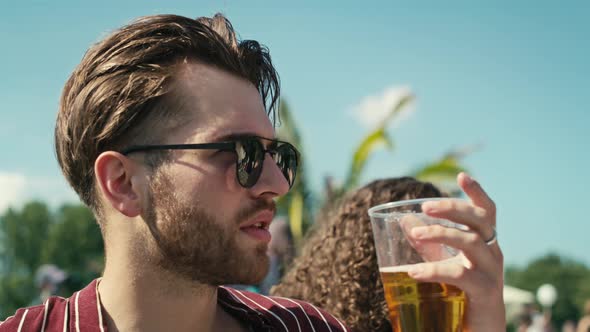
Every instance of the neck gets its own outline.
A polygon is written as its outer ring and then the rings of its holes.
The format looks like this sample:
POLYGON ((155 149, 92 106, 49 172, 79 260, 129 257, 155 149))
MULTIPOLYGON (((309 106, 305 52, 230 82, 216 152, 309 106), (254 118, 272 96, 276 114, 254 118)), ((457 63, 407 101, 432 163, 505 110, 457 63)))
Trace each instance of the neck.
POLYGON ((153 266, 145 261, 141 262, 133 262, 126 258, 131 256, 121 256, 117 257, 108 257, 104 275, 98 287, 101 303, 104 309, 108 331, 213 331, 217 320, 224 314, 217 304, 217 286, 200 284, 186 280, 171 273, 153 266))

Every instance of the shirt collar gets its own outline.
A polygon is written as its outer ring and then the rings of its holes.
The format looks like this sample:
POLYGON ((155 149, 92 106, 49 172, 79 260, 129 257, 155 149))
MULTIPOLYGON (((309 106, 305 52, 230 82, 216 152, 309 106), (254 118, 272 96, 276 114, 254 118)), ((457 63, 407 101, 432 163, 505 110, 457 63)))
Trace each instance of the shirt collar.
MULTIPOLYGON (((73 294, 70 300, 70 316, 69 323, 71 331, 107 332, 107 327, 103 318, 103 310, 100 299, 98 288, 101 278, 94 280, 83 289, 73 294)), ((225 311, 251 327, 256 326, 262 328, 270 325, 267 318, 258 311, 247 305, 234 294, 230 288, 222 286, 218 288, 217 302, 225 311)))

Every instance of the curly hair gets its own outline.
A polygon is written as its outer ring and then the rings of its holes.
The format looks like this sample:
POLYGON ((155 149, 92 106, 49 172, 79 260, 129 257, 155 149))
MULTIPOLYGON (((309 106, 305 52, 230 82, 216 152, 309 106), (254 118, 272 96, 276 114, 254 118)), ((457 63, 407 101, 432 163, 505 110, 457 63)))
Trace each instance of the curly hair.
POLYGON ((409 177, 401 177, 374 181, 344 197, 338 202, 321 213, 316 223, 317 227, 310 232, 301 251, 301 255, 296 259, 280 283, 271 290, 271 295, 301 299, 323 308, 345 321, 352 331, 391 331, 391 324, 378 269, 377 260, 370 221, 367 211, 370 207, 387 202, 418 198, 439 197, 444 196, 439 189, 430 183, 421 182, 409 177))

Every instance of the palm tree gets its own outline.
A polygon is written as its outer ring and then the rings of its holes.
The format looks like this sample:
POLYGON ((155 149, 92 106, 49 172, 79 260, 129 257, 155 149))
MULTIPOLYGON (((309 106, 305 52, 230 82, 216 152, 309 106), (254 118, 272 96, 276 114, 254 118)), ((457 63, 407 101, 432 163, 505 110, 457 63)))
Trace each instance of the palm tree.
POLYGON ((456 182, 456 178, 457 174, 466 170, 461 164, 462 159, 475 151, 480 149, 481 144, 477 144, 473 145, 468 145, 453 149, 446 153, 442 157, 419 168, 412 173, 412 176, 422 181, 430 182, 436 185, 451 196, 456 197, 461 196, 462 193, 456 182))
MULTIPOLYGON (((326 181, 325 196, 322 200, 322 206, 331 204, 342 195, 358 186, 360 178, 371 155, 383 147, 389 151, 393 151, 395 144, 388 131, 388 126, 416 97, 409 91, 399 98, 391 108, 382 121, 361 140, 352 157, 351 164, 345 180, 341 186, 337 186, 331 181, 326 181)), ((278 212, 288 216, 291 230, 296 247, 300 245, 306 231, 313 222, 312 212, 316 202, 306 178, 306 166, 303 162, 299 168, 297 178, 293 187, 288 194, 280 198, 278 204, 278 212)), ((423 181, 430 181, 453 196, 461 195, 454 180, 458 173, 465 170, 461 163, 462 159, 467 155, 475 151, 478 146, 467 146, 449 151, 440 158, 428 163, 409 174, 423 181)), ((278 137, 291 142, 300 149, 302 160, 306 160, 301 137, 287 103, 283 100, 280 105, 279 110, 280 126, 278 132, 278 137)))
POLYGON ((300 163, 294 185, 288 194, 280 198, 277 203, 277 210, 279 214, 288 216, 291 232, 293 236, 296 247, 299 245, 307 229, 312 223, 312 214, 311 210, 314 200, 309 186, 306 172, 305 157, 302 139, 287 102, 283 99, 279 106, 279 116, 280 126, 277 135, 280 139, 288 141, 295 145, 299 149, 300 155, 300 163))
POLYGON ((370 132, 360 143, 355 151, 348 174, 343 186, 337 196, 356 187, 370 155, 375 152, 378 147, 383 146, 388 150, 393 150, 394 146, 394 142, 387 132, 387 128, 391 121, 403 111, 405 107, 413 101, 415 97, 412 93, 407 93, 400 98, 393 106, 390 111, 375 129, 370 132))

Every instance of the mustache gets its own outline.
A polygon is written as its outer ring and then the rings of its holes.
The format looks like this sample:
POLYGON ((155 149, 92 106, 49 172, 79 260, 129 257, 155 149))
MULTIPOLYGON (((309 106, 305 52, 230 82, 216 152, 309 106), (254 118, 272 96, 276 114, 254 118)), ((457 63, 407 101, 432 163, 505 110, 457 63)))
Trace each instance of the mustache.
POLYGON ((262 211, 268 210, 272 211, 273 215, 276 213, 276 204, 274 200, 258 200, 250 207, 246 208, 238 213, 237 218, 237 222, 240 223, 245 220, 252 218, 262 211))

